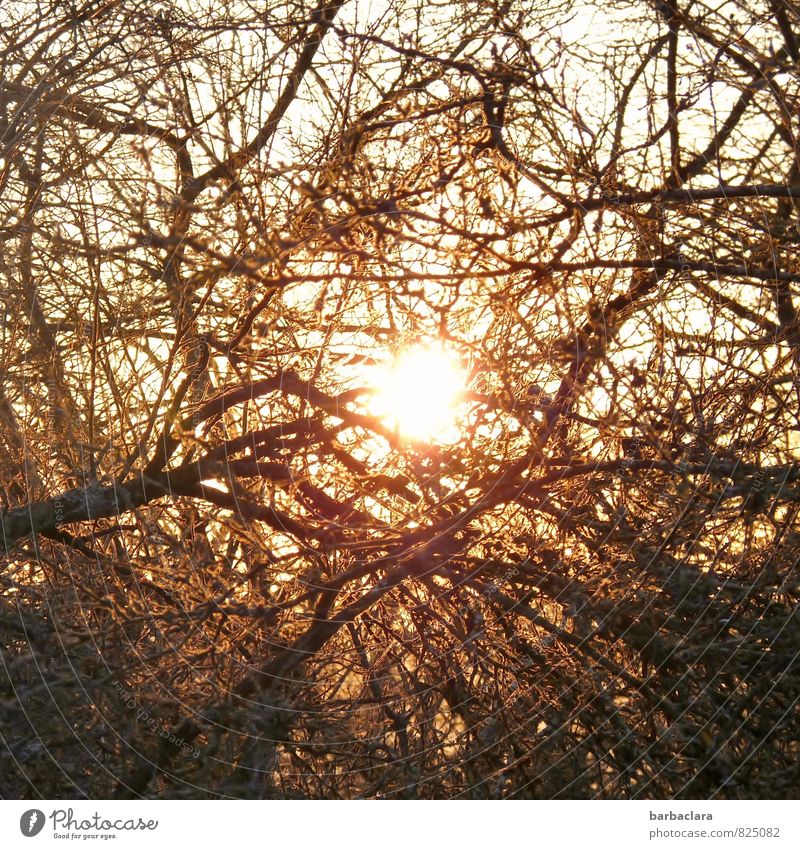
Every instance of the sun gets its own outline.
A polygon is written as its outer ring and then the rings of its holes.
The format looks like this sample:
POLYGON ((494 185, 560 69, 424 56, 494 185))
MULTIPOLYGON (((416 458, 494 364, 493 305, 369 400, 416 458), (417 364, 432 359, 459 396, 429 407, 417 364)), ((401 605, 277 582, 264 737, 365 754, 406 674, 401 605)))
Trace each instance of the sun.
POLYGON ((369 405, 370 412, 381 419, 402 437, 414 441, 447 441, 454 431, 459 403, 463 399, 467 376, 456 354, 438 342, 413 345, 399 352, 387 367, 373 369, 371 377, 373 392, 369 405))

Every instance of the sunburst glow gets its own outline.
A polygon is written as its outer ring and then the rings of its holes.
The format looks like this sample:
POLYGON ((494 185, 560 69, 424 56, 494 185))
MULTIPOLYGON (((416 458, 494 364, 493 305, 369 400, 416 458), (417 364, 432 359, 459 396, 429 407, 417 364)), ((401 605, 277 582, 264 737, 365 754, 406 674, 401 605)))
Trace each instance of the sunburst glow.
POLYGON ((370 412, 381 418, 394 430, 407 439, 422 441, 439 441, 447 439, 455 426, 458 405, 465 391, 466 375, 456 354, 436 342, 408 348, 398 354, 388 367, 375 370, 372 376, 374 391, 370 404, 370 412))

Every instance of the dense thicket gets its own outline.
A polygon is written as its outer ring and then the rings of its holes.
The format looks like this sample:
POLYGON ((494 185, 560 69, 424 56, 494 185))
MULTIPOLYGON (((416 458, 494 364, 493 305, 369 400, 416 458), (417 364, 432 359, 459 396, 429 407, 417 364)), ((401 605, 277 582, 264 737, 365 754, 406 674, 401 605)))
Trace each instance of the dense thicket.
POLYGON ((704 797, 792 797, 798 788, 800 404, 798 82, 800 7, 791 2, 631 2, 336 0, 315 7, 294 1, 15 0, 0 12, 0 287, 6 311, 0 335, 0 479, 4 552, 0 574, 0 793, 6 797, 704 797), (370 408, 369 368, 426 339, 448 347, 469 371, 469 387, 447 439, 411 441, 370 408))

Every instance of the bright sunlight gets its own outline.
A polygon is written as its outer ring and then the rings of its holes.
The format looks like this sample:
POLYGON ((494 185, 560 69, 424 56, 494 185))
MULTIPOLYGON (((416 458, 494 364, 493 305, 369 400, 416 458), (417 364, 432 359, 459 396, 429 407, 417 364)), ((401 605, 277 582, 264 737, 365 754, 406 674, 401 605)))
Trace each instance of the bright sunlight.
POLYGON ((370 402, 370 413, 383 419, 393 429, 405 438, 420 441, 445 441, 455 422, 458 404, 465 390, 466 374, 456 354, 438 343, 418 344, 399 352, 390 366, 373 370, 372 379, 374 394, 370 402))

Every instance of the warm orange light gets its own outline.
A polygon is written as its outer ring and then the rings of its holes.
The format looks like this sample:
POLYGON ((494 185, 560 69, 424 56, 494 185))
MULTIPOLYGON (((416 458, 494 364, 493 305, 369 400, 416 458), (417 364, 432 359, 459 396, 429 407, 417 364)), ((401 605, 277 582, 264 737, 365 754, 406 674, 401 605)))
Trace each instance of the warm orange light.
POLYGON ((375 392, 369 404, 371 414, 381 418, 402 436, 411 440, 428 441, 443 441, 449 438, 455 423, 458 404, 465 390, 466 374, 454 352, 448 350, 438 342, 409 347, 398 354, 390 366, 373 370, 371 377, 375 392))

